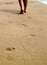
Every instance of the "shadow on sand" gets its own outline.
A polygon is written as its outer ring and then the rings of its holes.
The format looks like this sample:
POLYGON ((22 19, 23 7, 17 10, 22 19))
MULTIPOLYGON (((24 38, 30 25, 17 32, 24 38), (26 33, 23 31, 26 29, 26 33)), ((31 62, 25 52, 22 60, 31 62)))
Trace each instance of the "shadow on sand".
POLYGON ((4 9, 0 9, 0 11, 10 13, 15 14, 19 14, 19 11, 18 10, 14 10, 4 9))

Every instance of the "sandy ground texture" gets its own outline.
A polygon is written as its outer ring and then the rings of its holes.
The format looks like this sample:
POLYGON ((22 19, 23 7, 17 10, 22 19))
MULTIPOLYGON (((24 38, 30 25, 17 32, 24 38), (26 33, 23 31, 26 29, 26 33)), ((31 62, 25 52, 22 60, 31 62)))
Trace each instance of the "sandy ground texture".
POLYGON ((19 9, 20 11, 18 2, 10 2, 12 1, 8 2, 5 2, 1 0, 0 5, 0 65, 47 65, 47 5, 46 5, 39 3, 33 2, 29 2, 28 7, 28 13, 21 15, 19 15, 19 9))

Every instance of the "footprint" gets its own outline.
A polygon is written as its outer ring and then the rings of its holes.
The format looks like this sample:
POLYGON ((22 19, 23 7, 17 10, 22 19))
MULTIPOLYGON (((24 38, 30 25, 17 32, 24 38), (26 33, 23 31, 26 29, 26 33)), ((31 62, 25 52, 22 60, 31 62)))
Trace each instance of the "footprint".
POLYGON ((34 34, 30 34, 30 36, 35 37, 37 36, 34 34))
POLYGON ((43 30, 41 27, 40 30, 43 30))
POLYGON ((28 26, 26 24, 22 24, 22 26, 28 26))
POLYGON ((15 48, 11 48, 14 50, 15 50, 15 48))
POLYGON ((7 61, 12 61, 14 59, 10 56, 8 56, 7 59, 7 61))
POLYGON ((33 18, 30 16, 28 16, 28 18, 33 18))
POLYGON ((11 21, 8 22, 11 23, 11 21))
POLYGON ((4 4, 13 4, 13 2, 7 2, 4 4))
POLYGON ((15 50, 15 48, 6 48, 6 51, 11 51, 15 50))
POLYGON ((9 15, 8 16, 9 18, 9 15))

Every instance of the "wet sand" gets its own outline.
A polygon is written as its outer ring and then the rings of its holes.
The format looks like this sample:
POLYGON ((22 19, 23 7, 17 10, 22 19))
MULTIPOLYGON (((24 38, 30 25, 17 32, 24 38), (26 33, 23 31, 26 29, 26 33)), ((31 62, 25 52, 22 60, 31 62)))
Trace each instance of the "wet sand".
POLYGON ((16 3, 11 1, 12 2, 4 2, 4 1, 0 3, 0 65, 47 65, 47 5, 41 4, 42 3, 33 2, 29 2, 28 7, 28 13, 21 15, 19 15, 19 9, 20 11, 19 6, 17 1, 16 3))

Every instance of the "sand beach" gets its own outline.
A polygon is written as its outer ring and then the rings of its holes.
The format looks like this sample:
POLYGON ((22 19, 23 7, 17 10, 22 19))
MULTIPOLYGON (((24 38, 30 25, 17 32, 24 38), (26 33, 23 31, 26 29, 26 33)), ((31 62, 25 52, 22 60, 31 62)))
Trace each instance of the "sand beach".
POLYGON ((7 0, 9 1, 5 0, 0 0, 0 65, 47 65, 47 5, 42 3, 36 2, 34 1, 33 3, 33 1, 28 3, 28 7, 27 10, 28 8, 28 13, 22 14, 24 15, 19 15, 20 10, 19 6, 18 1, 14 0, 7 0))

